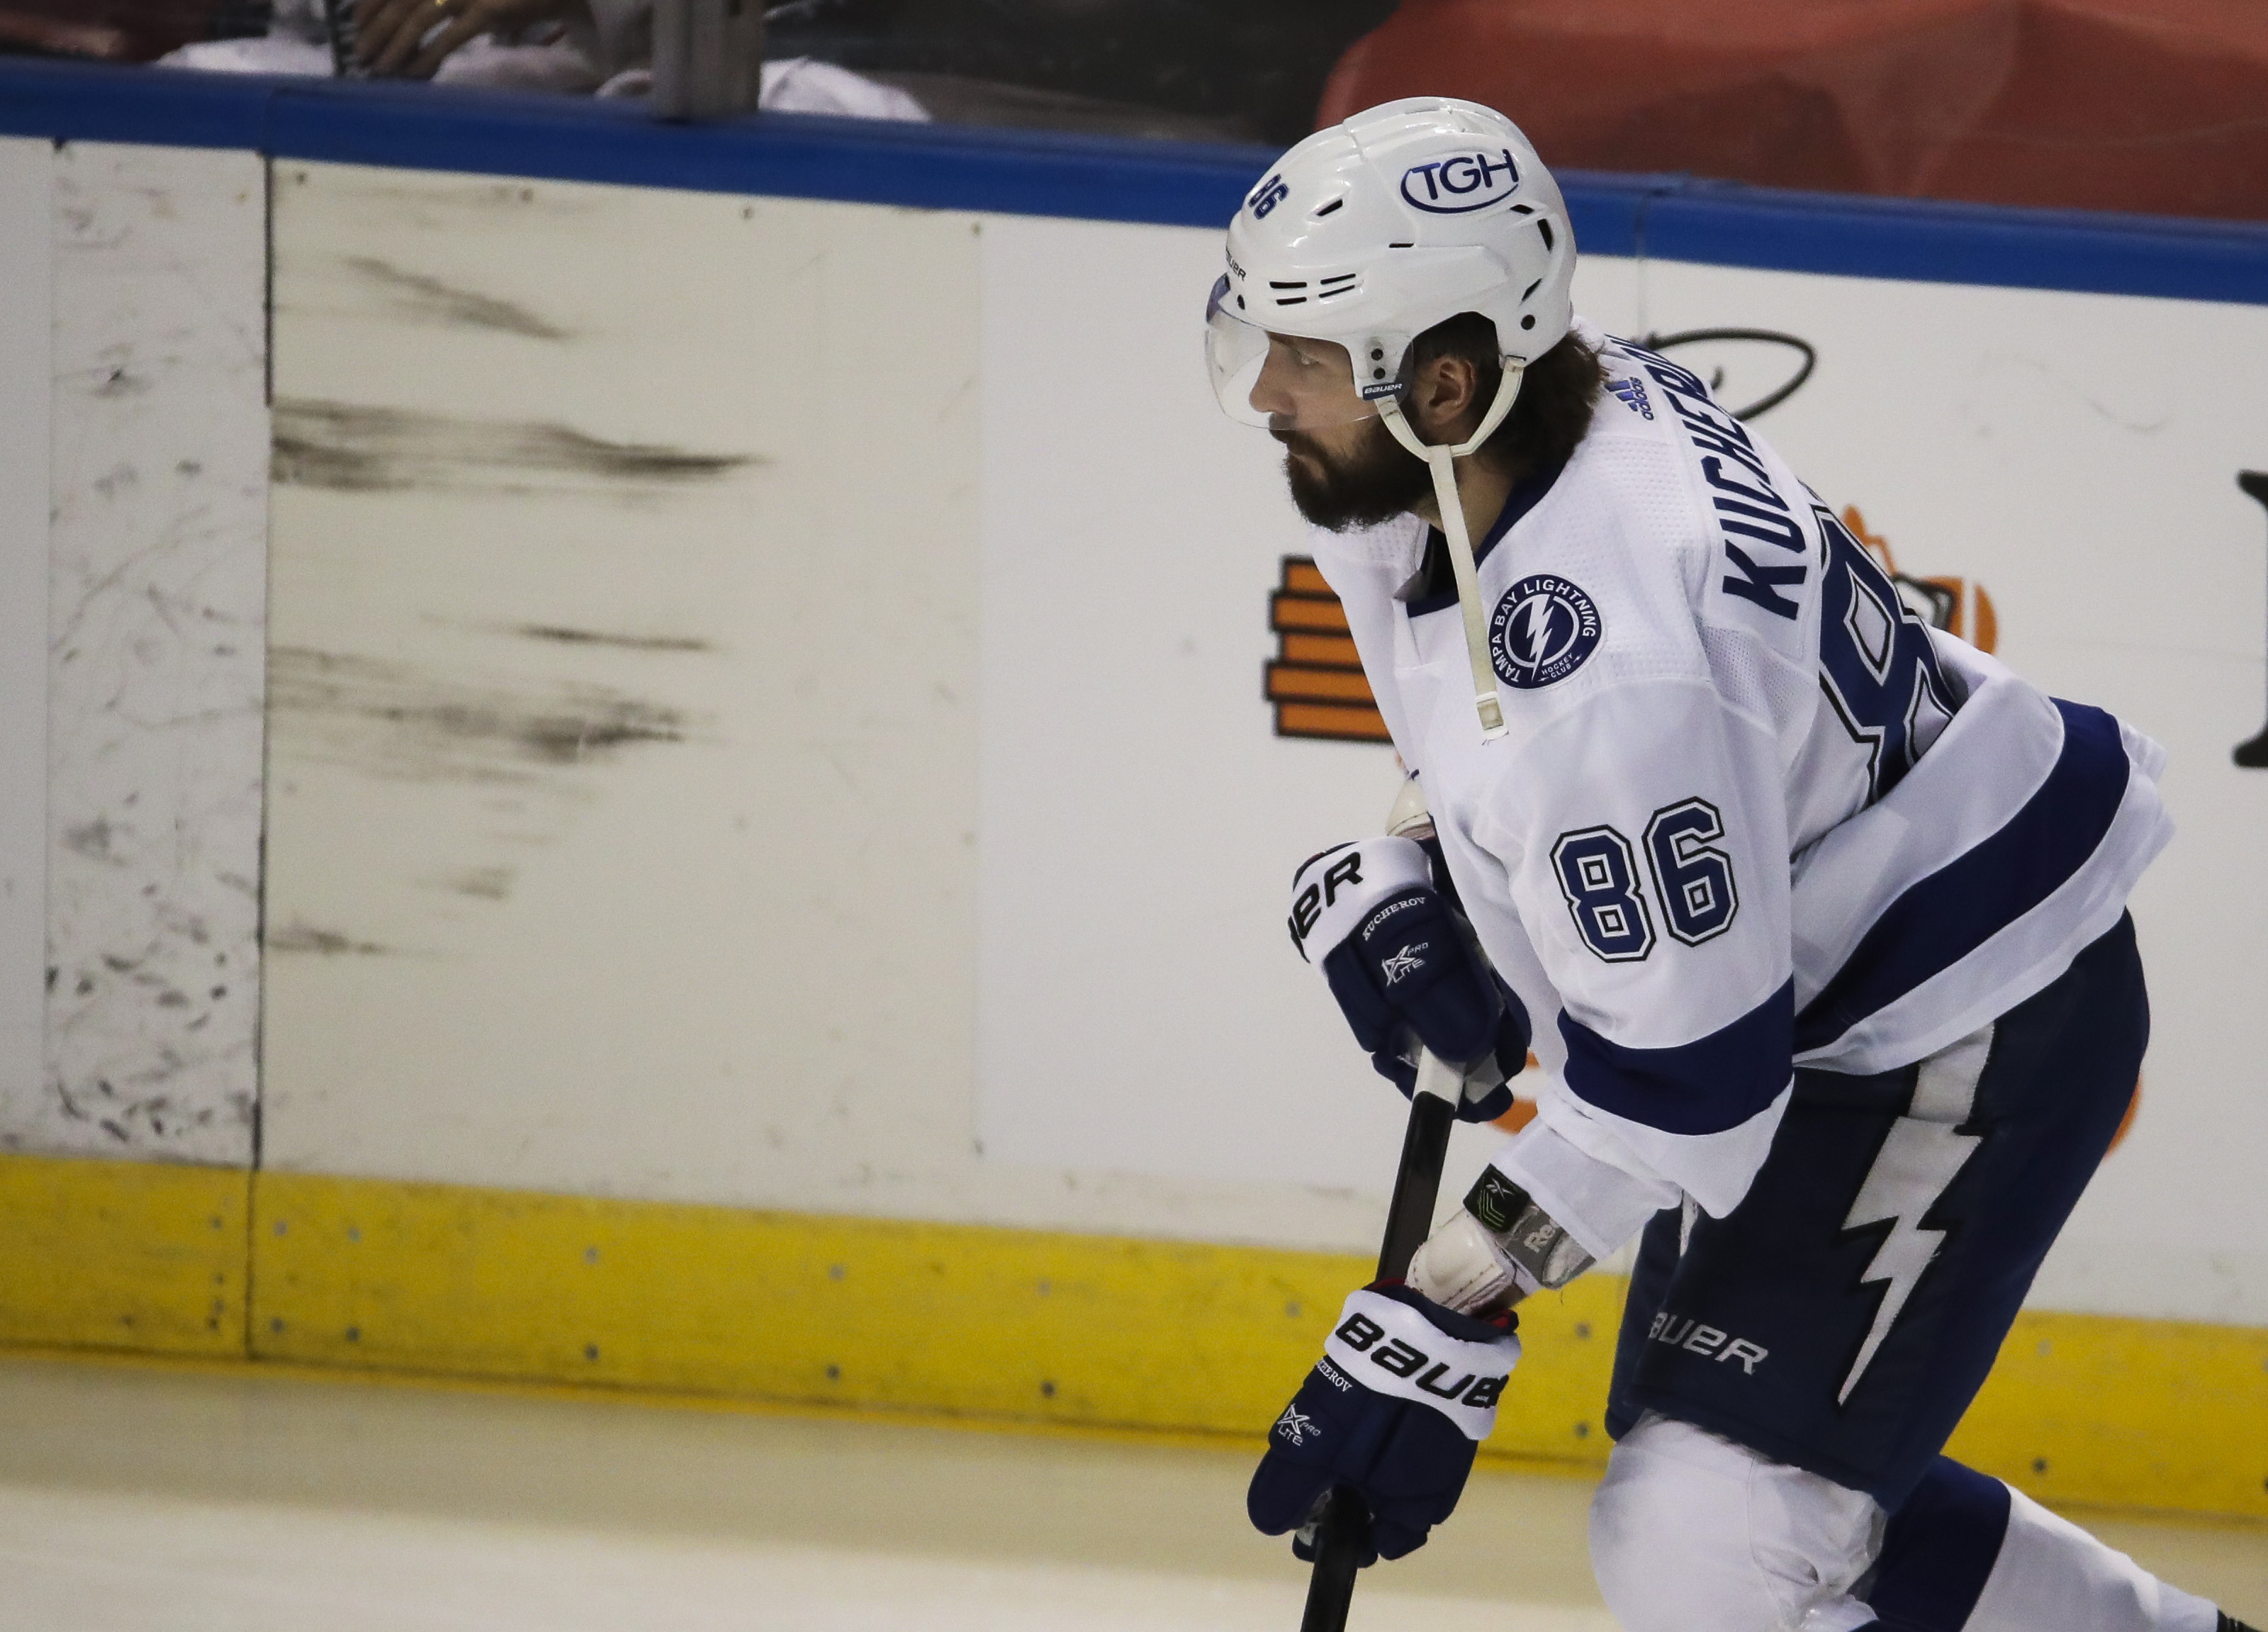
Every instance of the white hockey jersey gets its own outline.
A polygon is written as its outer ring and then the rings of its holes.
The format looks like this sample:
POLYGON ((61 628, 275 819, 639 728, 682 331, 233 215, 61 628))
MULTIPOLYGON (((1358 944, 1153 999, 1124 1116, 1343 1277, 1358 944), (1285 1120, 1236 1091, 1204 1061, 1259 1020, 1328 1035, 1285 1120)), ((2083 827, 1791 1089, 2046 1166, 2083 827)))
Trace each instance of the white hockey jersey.
POLYGON ((2138 876, 2171 835, 2154 784, 2161 751, 2101 710, 2053 699, 1907 609, 1883 571, 1766 444, 1717 405, 1697 377, 1666 359, 1579 324, 1609 376, 1588 433, 1565 465, 1526 477, 1475 553, 1509 736, 1482 741, 1454 587, 1411 583, 1429 529, 1414 517, 1350 535, 1314 534, 1316 561, 1344 604, 1367 676, 1405 764, 1419 774, 1458 890, 1486 952, 1528 1008, 1544 1073, 1539 1117, 1494 1159, 1597 1257, 1616 1249, 1657 1209, 1689 1198, 1716 1216, 1737 1205, 1766 1154, 1799 1064, 1867 1074, 1923 1059, 2037 993, 2116 921, 2138 876))

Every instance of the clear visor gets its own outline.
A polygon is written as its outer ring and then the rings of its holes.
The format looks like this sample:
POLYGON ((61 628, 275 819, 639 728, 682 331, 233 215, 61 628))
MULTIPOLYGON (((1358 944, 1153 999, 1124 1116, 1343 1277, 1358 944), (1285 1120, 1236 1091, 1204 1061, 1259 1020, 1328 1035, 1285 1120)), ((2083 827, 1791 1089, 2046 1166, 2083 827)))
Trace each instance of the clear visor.
POLYGON ((1233 314, 1228 277, 1225 274, 1216 281, 1207 308, 1206 359, 1214 392, 1225 413, 1241 424, 1275 430, 1316 431, 1377 417, 1380 404, 1359 394, 1348 351, 1337 342, 1273 333, 1233 314))

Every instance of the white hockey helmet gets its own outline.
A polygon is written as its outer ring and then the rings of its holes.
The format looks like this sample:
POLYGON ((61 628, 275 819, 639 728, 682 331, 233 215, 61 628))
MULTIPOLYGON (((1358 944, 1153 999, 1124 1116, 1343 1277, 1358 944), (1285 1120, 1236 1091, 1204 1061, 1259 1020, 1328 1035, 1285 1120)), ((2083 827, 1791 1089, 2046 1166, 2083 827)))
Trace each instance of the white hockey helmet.
POLYGON ((1386 103, 1308 137, 1289 150, 1250 192, 1228 228, 1226 273, 1216 284, 1208 311, 1208 359, 1217 395, 1231 417, 1256 425, 1269 422, 1249 402, 1272 333, 1339 343, 1347 349, 1359 401, 1374 403, 1397 395, 1410 342, 1418 334, 1464 312, 1477 313, 1495 324, 1499 352, 1515 366, 1541 357, 1569 332, 1575 245, 1560 188, 1511 120, 1478 103, 1432 96, 1386 103))
POLYGON ((1232 418, 1266 426, 1271 417, 1252 401, 1278 336, 1301 371, 1335 366, 1329 351, 1297 344, 1319 340, 1345 348, 1351 394, 1321 375, 1294 420, 1300 429, 1378 417, 1402 447, 1427 463, 1458 593, 1478 722, 1484 742, 1507 735, 1454 462, 1476 452, 1511 412, 1528 364, 1560 343, 1572 327, 1571 284, 1577 251, 1562 195, 1530 144, 1509 118, 1481 105, 1453 98, 1413 98, 1382 105, 1309 137, 1288 151, 1248 196, 1228 228, 1226 270, 1207 304, 1207 358, 1215 393, 1232 418), (1418 334, 1468 311, 1491 321, 1503 370, 1492 401, 1469 437, 1456 445, 1425 444, 1400 408, 1410 343, 1418 334))

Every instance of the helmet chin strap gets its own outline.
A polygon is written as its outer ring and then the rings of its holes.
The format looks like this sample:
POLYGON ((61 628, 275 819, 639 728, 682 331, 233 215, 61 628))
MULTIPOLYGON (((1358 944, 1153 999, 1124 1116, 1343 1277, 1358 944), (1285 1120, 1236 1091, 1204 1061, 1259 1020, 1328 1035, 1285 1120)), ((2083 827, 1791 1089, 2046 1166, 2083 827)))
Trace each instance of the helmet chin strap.
POLYGON ((1501 380, 1492 403, 1470 438, 1458 446, 1425 444, 1403 414, 1398 400, 1388 396, 1381 402, 1381 412, 1389 432, 1406 450, 1428 463, 1455 580, 1483 740, 1493 740, 1507 735, 1493 668, 1489 657, 1486 623, 1477 580, 1476 566, 1453 462, 1476 451, 1501 424, 1513 405, 1524 378, 1524 359, 1503 358, 1501 380))

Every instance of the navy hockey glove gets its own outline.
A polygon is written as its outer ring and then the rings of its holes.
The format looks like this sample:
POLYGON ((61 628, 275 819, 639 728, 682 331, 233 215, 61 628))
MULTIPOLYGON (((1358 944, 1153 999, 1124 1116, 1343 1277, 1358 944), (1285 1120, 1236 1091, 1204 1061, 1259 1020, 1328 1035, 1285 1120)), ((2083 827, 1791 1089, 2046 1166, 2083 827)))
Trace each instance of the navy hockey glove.
MULTIPOLYGON (((1361 1563, 1400 1557, 1423 1545, 1430 1528, 1451 1514, 1473 1463, 1477 1444, 1493 1428, 1498 1400, 1521 1350, 1511 1315, 1493 1324, 1454 1313, 1396 1282, 1379 1282, 1349 1296, 1321 1360, 1270 1431, 1270 1446, 1248 1488, 1248 1509, 1254 1525, 1267 1535, 1299 1531, 1314 1519, 1331 1488, 1343 1484, 1356 1489, 1372 1515, 1370 1547, 1361 1563)), ((1304 1537, 1294 1536, 1294 1554, 1310 1560, 1314 1552, 1304 1537)))
POLYGON ((1320 965, 1360 1045, 1372 1055, 1374 1067, 1409 1097, 1414 1089, 1418 1045, 1464 1069, 1469 1086, 1457 1111, 1465 1121, 1491 1121, 1511 1108, 1509 1080, 1524 1067, 1531 1034, 1524 1007, 1488 966, 1452 897, 1436 890, 1426 849, 1414 839, 1388 837, 1336 846, 1308 860, 1295 874, 1290 931, 1303 957, 1320 965))

